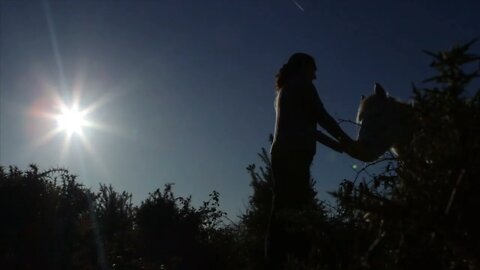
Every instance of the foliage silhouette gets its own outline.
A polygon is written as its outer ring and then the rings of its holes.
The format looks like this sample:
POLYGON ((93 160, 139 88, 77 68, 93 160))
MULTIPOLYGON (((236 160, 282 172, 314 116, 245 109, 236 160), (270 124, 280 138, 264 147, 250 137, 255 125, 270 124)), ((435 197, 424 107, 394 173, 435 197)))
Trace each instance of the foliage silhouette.
POLYGON ((82 230, 79 226, 88 214, 89 210, 87 195, 91 192, 75 181, 75 176, 69 175, 66 170, 54 169, 40 173, 37 167, 32 165, 29 170, 23 172, 14 167, 10 167, 7 173, 4 168, 0 166, 0 213, 2 213, 2 220, 0 224, 1 254, 1 264, 7 269, 29 269, 38 268, 63 269, 67 268, 74 269, 82 267, 75 267, 75 261, 80 260, 86 262, 81 257, 88 254, 89 259, 96 257, 93 242, 83 238, 88 232, 82 230))
POLYGON ((434 59, 431 66, 439 73, 426 81, 432 85, 422 88, 413 87, 416 118, 420 123, 406 154, 397 160, 385 159, 385 167, 382 173, 365 179, 359 183, 345 180, 335 194, 341 206, 347 209, 360 221, 363 215, 363 223, 368 223, 367 233, 377 232, 361 259, 365 267, 388 269, 424 268, 447 269, 479 269, 480 236, 478 230, 480 224, 474 214, 480 205, 478 194, 479 187, 480 147, 479 129, 480 117, 479 89, 472 97, 467 97, 467 88, 480 74, 478 63, 480 58, 467 52, 473 43, 457 46, 446 52, 428 52, 434 59))
POLYGON ((234 229, 223 224, 224 212, 219 210, 219 195, 216 191, 210 195, 210 199, 197 209, 191 205, 191 198, 174 197, 171 184, 166 185, 164 191, 157 190, 138 207, 134 206, 131 201, 131 194, 126 192, 118 193, 110 186, 100 185, 99 191, 95 193, 76 182, 76 177, 63 169, 53 169, 42 172, 33 164, 28 170, 22 171, 15 167, 5 168, 0 166, 0 212, 2 219, 0 226, 0 265, 2 269, 195 269, 233 269, 241 263, 232 255, 237 253, 233 241, 234 229))

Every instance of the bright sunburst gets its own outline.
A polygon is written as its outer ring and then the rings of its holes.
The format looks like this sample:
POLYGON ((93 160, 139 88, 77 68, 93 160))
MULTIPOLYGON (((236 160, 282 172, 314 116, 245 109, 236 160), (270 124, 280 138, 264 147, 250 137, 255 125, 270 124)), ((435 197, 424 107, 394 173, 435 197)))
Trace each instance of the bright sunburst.
POLYGON ((64 137, 63 144, 60 149, 61 153, 60 158, 64 158, 69 151, 70 145, 80 143, 83 149, 87 150, 91 156, 95 157, 94 148, 91 143, 93 138, 94 133, 88 132, 91 130, 111 131, 106 126, 95 121, 95 111, 104 104, 110 100, 111 96, 106 95, 96 99, 93 103, 87 104, 81 101, 82 83, 78 83, 73 86, 68 99, 62 98, 54 88, 47 87, 45 99, 48 106, 40 107, 32 111, 33 116, 51 120, 50 124, 44 123, 52 127, 33 141, 33 146, 38 147, 51 141, 55 137, 60 136, 64 137))
POLYGON ((98 110, 114 98, 114 94, 110 92, 103 95, 97 98, 92 102, 92 97, 82 99, 82 90, 84 85, 81 81, 73 84, 72 88, 68 94, 60 95, 59 91, 46 82, 44 89, 45 93, 43 97, 35 101, 28 109, 32 118, 31 126, 39 126, 37 135, 32 141, 32 149, 44 146, 54 141, 58 143, 50 146, 60 150, 58 157, 61 163, 73 153, 75 157, 81 156, 86 152, 89 160, 93 161, 96 167, 102 171, 105 176, 109 175, 108 171, 101 158, 100 153, 96 152, 99 146, 95 147, 95 141, 98 131, 105 132, 114 135, 119 135, 118 130, 112 126, 97 122, 98 110), (57 139, 63 139, 63 143, 57 139))
POLYGON ((62 131, 66 131, 69 135, 74 134, 82 135, 82 129, 87 123, 85 116, 85 111, 81 111, 75 107, 70 108, 66 107, 61 108, 61 113, 56 116, 57 124, 58 128, 62 131))

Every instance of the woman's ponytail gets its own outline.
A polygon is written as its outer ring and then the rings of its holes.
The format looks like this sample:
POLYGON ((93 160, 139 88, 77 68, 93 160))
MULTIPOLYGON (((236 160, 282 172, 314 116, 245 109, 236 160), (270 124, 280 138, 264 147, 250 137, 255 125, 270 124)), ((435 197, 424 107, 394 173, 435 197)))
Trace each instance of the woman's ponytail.
POLYGON ((275 84, 277 92, 283 87, 285 83, 291 76, 296 74, 302 70, 306 64, 311 64, 315 65, 315 62, 312 56, 304 53, 294 53, 289 59, 287 63, 282 66, 276 75, 276 80, 275 84))

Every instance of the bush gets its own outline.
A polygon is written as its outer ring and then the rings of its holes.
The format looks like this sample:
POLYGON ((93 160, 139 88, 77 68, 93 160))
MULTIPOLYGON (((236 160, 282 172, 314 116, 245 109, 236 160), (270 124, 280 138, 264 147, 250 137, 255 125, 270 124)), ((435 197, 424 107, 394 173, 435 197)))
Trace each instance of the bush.
POLYGON ((479 66, 472 65, 479 63, 480 57, 467 53, 473 42, 461 46, 457 46, 449 51, 435 53, 426 52, 435 59, 431 65, 439 73, 424 82, 430 83, 430 87, 420 88, 414 87, 415 112, 419 127, 415 133, 407 152, 397 160, 385 159, 383 172, 372 177, 368 177, 359 183, 345 180, 335 194, 341 206, 349 211, 356 220, 365 224, 364 229, 372 236, 368 249, 364 249, 361 259, 365 267, 388 269, 424 268, 447 269, 479 269, 478 255, 480 251, 480 235, 478 231, 480 224, 474 213, 480 206, 479 188, 480 148, 479 126, 480 120, 480 93, 478 89, 472 98, 467 96, 467 88, 480 74, 479 66))

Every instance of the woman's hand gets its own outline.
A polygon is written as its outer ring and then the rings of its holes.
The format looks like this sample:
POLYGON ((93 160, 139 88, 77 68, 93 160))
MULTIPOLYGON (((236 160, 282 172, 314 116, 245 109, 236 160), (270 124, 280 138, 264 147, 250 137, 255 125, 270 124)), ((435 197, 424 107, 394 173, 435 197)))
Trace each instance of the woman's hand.
POLYGON ((344 150, 348 155, 356 159, 360 160, 364 162, 370 162, 375 161, 378 157, 376 154, 371 151, 367 144, 364 143, 360 141, 356 141, 349 139, 351 140, 343 140, 341 143, 344 150))

